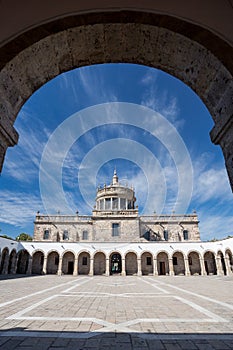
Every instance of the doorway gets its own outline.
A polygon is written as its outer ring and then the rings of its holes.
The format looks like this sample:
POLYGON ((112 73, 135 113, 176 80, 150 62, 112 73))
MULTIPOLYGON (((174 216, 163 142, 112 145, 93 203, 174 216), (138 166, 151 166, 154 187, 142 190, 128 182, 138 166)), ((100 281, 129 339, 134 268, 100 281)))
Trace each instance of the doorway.
POLYGON ((68 274, 71 274, 72 276, 74 269, 74 262, 73 261, 69 261, 68 264, 68 274))
POLYGON ((121 255, 117 253, 115 253, 111 256, 110 273, 111 274, 118 274, 122 272, 122 264, 121 255))

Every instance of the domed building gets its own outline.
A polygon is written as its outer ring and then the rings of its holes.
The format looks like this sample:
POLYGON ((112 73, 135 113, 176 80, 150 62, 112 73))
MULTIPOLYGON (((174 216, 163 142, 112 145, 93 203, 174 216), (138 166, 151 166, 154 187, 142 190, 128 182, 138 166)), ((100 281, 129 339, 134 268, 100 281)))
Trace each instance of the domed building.
POLYGON ((215 242, 201 242, 198 224, 198 218, 196 212, 188 215, 178 215, 174 213, 170 215, 139 215, 134 189, 123 184, 119 180, 115 169, 111 184, 97 188, 95 204, 91 215, 79 215, 78 211, 75 215, 44 215, 37 213, 34 224, 34 236, 32 242, 21 242, 6 246, 1 245, 0 273, 52 274, 95 275, 104 275, 108 276, 113 274, 130 275, 202 275, 223 274, 228 275, 233 273, 233 238, 215 242))

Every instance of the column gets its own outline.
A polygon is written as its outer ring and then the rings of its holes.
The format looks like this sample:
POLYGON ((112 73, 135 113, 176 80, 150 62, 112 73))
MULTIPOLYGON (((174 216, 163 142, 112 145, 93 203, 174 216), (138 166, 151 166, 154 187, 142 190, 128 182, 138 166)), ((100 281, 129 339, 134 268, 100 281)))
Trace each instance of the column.
POLYGON ((26 273, 27 275, 31 275, 32 271, 32 258, 33 257, 29 256, 28 263, 28 265, 26 273))
POLYGON ((62 275, 62 259, 63 261, 62 256, 59 256, 59 262, 58 266, 57 275, 60 276, 62 275))
POLYGON ((224 258, 226 269, 226 274, 229 275, 232 273, 231 270, 230 265, 230 261, 228 256, 224 257, 224 258))
POLYGON ((47 274, 47 256, 44 256, 44 259, 42 272, 43 274, 47 274))
POLYGON ((201 273, 201 275, 207 275, 205 268, 204 259, 202 258, 200 258, 201 273))
POLYGON ((106 268, 105 275, 108 276, 109 276, 109 269, 110 271, 109 264, 109 258, 106 258, 106 268))
POLYGON ((139 257, 137 260, 137 265, 138 269, 137 276, 141 276, 142 275, 141 264, 141 260, 139 257))
POLYGON ((125 259, 122 258, 122 271, 121 275, 124 276, 126 276, 125 265, 125 259))
POLYGON ((154 276, 158 276, 157 260, 158 259, 153 259, 153 274, 154 276))
POLYGON ((90 265, 89 276, 93 276, 94 272, 93 270, 94 268, 94 259, 92 258, 90 258, 90 265))
POLYGON ((190 270, 188 258, 184 258, 185 268, 185 274, 186 276, 190 276, 190 270))
POLYGON ((214 257, 217 271, 216 270, 218 276, 219 275, 223 275, 222 267, 221 262, 221 258, 219 257, 214 257))
POLYGON ((74 266, 73 276, 77 276, 78 274, 78 257, 76 256, 75 255, 74 266))
POLYGON ((168 259, 169 267, 169 274, 170 276, 174 276, 174 273, 173 262, 172 258, 170 258, 168 259))

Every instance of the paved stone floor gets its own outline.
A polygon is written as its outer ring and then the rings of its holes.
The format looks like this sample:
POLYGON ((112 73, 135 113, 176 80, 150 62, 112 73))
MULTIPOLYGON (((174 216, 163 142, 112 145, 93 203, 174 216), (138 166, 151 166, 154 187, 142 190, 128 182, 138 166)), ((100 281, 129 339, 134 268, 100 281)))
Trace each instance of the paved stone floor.
POLYGON ((86 276, 48 276, 12 278, 1 276, 0 281, 0 349, 40 350, 83 349, 97 350, 104 349, 144 349, 173 350, 216 349, 220 350, 233 349, 233 277, 223 276, 193 276, 189 277, 179 276, 171 277, 163 276, 159 277, 147 276, 140 277, 132 276, 123 277, 119 276, 113 276, 109 277, 99 276, 90 277, 86 276))

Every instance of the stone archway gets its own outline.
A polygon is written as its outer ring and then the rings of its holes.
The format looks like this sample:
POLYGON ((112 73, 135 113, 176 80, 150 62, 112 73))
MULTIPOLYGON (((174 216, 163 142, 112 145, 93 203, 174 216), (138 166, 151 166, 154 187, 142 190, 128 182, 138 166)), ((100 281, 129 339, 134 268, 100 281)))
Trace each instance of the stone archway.
POLYGON ((15 249, 13 249, 10 254, 9 257, 8 272, 8 274, 15 274, 16 270, 16 264, 17 258, 17 254, 15 249))
POLYGON ((232 78, 233 66, 232 61, 226 57, 232 57, 233 49, 227 41, 207 30, 205 26, 197 26, 177 17, 158 14, 154 11, 145 12, 132 10, 134 11, 125 11, 89 13, 63 18, 44 24, 26 32, 1 48, 2 64, 0 74, 0 85, 2 125, 0 136, 2 146, 0 154, 0 164, 2 164, 6 148, 17 143, 17 134, 13 127, 15 119, 24 102, 41 86, 61 73, 85 65, 110 62, 120 62, 141 64, 161 69, 181 80, 195 91, 208 108, 213 119, 216 124, 211 133, 212 141, 222 147, 228 173, 233 189, 233 170, 232 161, 233 157, 232 134, 232 78))
POLYGON ((47 257, 47 274, 57 274, 58 270, 59 260, 59 256, 58 252, 54 251, 53 251, 49 253, 47 257))
POLYGON ((207 275, 215 275, 217 274, 217 270, 215 258, 214 253, 210 251, 206 251, 204 255, 204 260, 205 270, 207 275))
POLYGON ((136 275, 138 273, 137 256, 134 252, 128 252, 125 257, 125 267, 126 275, 136 275))
POLYGON ((227 272, 225 260, 223 253, 220 251, 218 251, 217 256, 217 260, 219 273, 223 275, 227 275, 227 272))
POLYGON ((122 271, 122 259, 121 254, 117 253, 118 252, 113 252, 110 256, 110 274, 120 274, 122 271))
POLYGON ((190 272, 191 275, 201 275, 201 271, 200 258, 199 253, 198 253, 194 251, 188 254, 188 260, 190 272))
POLYGON ((2 274, 7 274, 8 270, 9 256, 9 250, 7 247, 3 249, 1 255, 0 272, 2 274))
POLYGON ((153 258, 152 254, 148 252, 144 252, 141 257, 141 265, 142 275, 152 275, 153 273, 153 258))
POLYGON ((44 257, 44 253, 42 251, 38 251, 34 253, 32 257, 32 274, 42 274, 43 270, 44 257))
POLYGON ((185 275, 185 266, 183 253, 179 252, 175 252, 172 257, 173 262, 173 266, 174 274, 177 275, 185 275))
POLYGON ((94 256, 94 275, 102 275, 106 273, 106 257, 104 253, 102 252, 97 252, 94 256))
POLYGON ((17 271, 15 271, 19 274, 26 274, 27 272, 29 261, 29 253, 25 250, 21 250, 20 252, 19 250, 18 256, 17 267, 17 271))
POLYGON ((70 252, 67 252, 63 255, 62 260, 62 274, 68 274, 73 275, 74 269, 74 262, 75 260, 74 253, 70 252))
POLYGON ((157 265, 158 275, 168 275, 169 273, 169 269, 168 254, 165 252, 160 252, 157 256, 157 265))
POLYGON ((87 252, 83 252, 79 254, 78 259, 78 274, 81 275, 88 275, 90 272, 90 254, 87 252))
POLYGON ((233 273, 233 255, 230 249, 227 249, 225 253, 226 257, 226 262, 229 273, 233 273))

